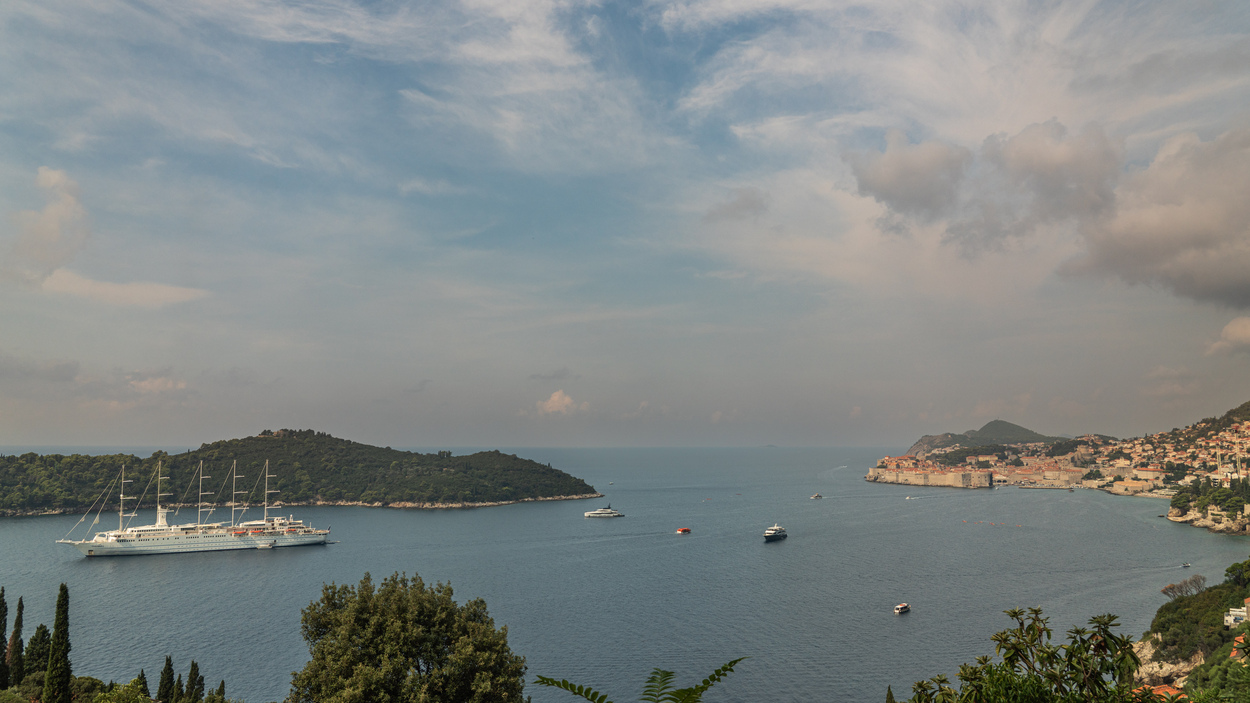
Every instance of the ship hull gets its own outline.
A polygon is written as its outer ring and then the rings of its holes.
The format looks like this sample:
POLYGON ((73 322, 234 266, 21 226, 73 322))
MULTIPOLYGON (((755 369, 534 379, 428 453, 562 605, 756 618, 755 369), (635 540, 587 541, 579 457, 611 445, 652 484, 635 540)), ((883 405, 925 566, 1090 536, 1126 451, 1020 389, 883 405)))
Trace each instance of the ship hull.
POLYGON ((271 534, 243 535, 206 533, 186 535, 143 537, 131 539, 78 541, 70 543, 87 557, 139 555, 260 549, 325 544, 329 534, 271 534))

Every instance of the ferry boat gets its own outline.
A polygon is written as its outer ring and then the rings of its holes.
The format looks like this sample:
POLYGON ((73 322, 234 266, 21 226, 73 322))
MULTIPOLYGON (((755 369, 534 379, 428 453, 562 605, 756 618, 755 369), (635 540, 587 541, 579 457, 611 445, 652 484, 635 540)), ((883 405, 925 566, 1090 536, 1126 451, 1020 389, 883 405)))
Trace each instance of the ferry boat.
POLYGON ((610 503, 606 508, 602 508, 595 510, 585 512, 584 515, 587 518, 606 518, 623 517, 623 514, 611 508, 610 503))
POLYGON ((910 608, 908 603, 904 602, 899 604, 894 607, 894 614, 900 614, 909 612, 910 608))
MULTIPOLYGON (((125 512, 124 502, 137 497, 125 495, 124 467, 119 495, 119 526, 117 530, 98 532, 88 539, 78 540, 62 539, 57 542, 72 545, 87 557, 258 549, 319 544, 326 544, 330 529, 316 529, 293 517, 269 516, 268 495, 278 491, 268 489, 269 467, 266 461, 264 511, 262 519, 242 522, 235 522, 236 514, 246 510, 231 499, 231 522, 204 523, 202 518, 207 505, 201 500, 197 506, 197 522, 170 526, 167 519, 169 509, 161 507, 159 498, 170 494, 161 493, 160 486, 163 479, 158 462, 156 501, 157 518, 153 525, 127 526, 124 519, 136 514, 125 512)), ((202 491, 204 476, 201 464, 200 475, 200 498, 207 494, 202 491)), ((234 495, 247 492, 235 491, 232 484, 234 495)))
POLYGON ((764 540, 767 542, 777 541, 786 539, 787 535, 786 530, 778 524, 764 530, 764 540))

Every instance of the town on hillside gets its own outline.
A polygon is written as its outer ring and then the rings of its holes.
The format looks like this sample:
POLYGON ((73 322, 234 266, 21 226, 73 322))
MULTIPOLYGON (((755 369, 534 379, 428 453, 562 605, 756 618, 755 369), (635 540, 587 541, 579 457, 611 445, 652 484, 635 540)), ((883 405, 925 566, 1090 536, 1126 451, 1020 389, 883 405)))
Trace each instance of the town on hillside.
POLYGON ((1074 439, 1044 438, 1048 440, 967 447, 957 443, 927 450, 918 450, 923 440, 906 455, 883 458, 865 477, 870 481, 911 485, 986 488, 1001 485, 1042 488, 1097 488, 1119 494, 1173 497, 1181 487, 1197 483, 1226 488, 1239 486, 1244 470, 1250 474, 1250 419, 1235 420, 1246 405, 1218 419, 1212 418, 1186 428, 1133 439, 1121 440, 1099 435, 1085 435, 1074 439))

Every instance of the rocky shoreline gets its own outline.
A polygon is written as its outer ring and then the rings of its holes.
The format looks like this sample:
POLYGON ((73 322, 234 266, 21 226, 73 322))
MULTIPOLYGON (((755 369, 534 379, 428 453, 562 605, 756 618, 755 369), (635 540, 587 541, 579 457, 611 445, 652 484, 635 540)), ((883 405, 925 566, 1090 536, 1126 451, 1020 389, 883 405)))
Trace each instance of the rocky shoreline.
POLYGON ((1170 521, 1190 525, 1196 527, 1206 528, 1209 532, 1233 535, 1250 535, 1250 518, 1244 515, 1238 516, 1229 516, 1221 514, 1211 515, 1206 512, 1191 511, 1183 512, 1177 508, 1171 508, 1165 517, 1170 521))
MULTIPOLYGON (((321 501, 277 502, 271 508, 298 506, 350 506, 407 509, 431 509, 435 510, 480 508, 532 502, 591 499, 603 497, 603 493, 596 492, 584 494, 527 498, 505 501, 444 503, 438 502, 397 502, 393 503, 352 501, 321 501)), ((12 509, 0 510, 0 517, 18 517, 75 514, 87 514, 89 510, 78 508, 33 508, 31 509, 12 509)), ((169 508, 194 508, 194 504, 169 504, 169 508)))

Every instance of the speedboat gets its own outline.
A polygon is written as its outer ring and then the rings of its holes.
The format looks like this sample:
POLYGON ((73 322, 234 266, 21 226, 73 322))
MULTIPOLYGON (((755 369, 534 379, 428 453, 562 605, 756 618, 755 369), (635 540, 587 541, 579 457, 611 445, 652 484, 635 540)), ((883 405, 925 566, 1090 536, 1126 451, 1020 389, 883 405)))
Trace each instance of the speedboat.
POLYGON ((900 614, 908 612, 910 609, 910 605, 904 602, 899 604, 894 607, 894 614, 900 614))
POLYGON ((1186 562, 1182 564, 1182 568, 1188 568, 1192 565, 1190 563, 1186 562))
POLYGON ((817 493, 813 495, 810 498, 814 500, 818 499, 822 499, 823 497, 821 494, 817 493))
POLYGON ((587 518, 606 518, 623 517, 623 514, 611 508, 610 503, 606 508, 602 508, 595 510, 585 512, 584 515, 587 518))
POLYGON ((678 528, 676 532, 678 534, 690 534, 691 532, 691 528, 685 527, 681 528, 678 528))
POLYGON ((787 536, 786 529, 776 524, 764 531, 764 538, 766 542, 778 541, 786 538, 787 536))

